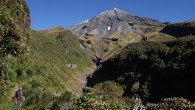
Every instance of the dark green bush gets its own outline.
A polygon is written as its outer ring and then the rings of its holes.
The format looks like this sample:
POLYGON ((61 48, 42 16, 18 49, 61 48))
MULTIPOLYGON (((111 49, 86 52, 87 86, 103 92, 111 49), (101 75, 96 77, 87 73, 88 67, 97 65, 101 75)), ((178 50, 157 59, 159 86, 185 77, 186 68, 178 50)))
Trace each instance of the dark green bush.
POLYGON ((189 35, 195 35, 195 30, 194 32, 195 28, 195 24, 194 26, 195 23, 192 21, 193 22, 188 22, 180 23, 170 24, 164 27, 161 32, 171 35, 177 37, 177 38, 182 37, 189 35))
POLYGON ((146 42, 130 44, 122 50, 120 54, 107 61, 102 64, 103 66, 93 74, 93 75, 88 81, 88 85, 92 87, 99 83, 101 83, 110 80, 115 80, 115 82, 120 84, 120 86, 124 87, 124 91, 123 96, 133 96, 138 93, 144 101, 148 101, 157 102, 163 98, 173 96, 179 96, 184 97, 194 102, 195 98, 191 97, 195 91, 194 86, 195 86, 193 82, 195 75, 194 73, 195 69, 192 65, 195 65, 195 56, 194 52, 195 46, 195 38, 190 39, 183 39, 174 41, 159 43, 146 42))

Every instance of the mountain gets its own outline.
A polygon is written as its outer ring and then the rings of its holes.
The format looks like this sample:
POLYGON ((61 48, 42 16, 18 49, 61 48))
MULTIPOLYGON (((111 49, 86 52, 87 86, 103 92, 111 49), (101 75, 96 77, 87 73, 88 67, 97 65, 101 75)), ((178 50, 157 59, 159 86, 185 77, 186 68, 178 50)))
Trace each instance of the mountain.
POLYGON ((76 35, 79 36, 86 36, 90 35, 102 37, 107 37, 114 33, 121 34, 119 35, 124 34, 128 32, 140 33, 144 33, 146 30, 148 26, 157 26, 161 24, 160 21, 154 20, 149 18, 141 17, 136 16, 128 14, 128 13, 116 8, 112 9, 114 10, 110 10, 102 13, 96 16, 91 19, 85 21, 81 23, 68 28, 70 30, 76 35))
MULTIPOLYGON (((185 103, 184 99, 177 97, 182 97, 191 101, 195 101, 193 94, 195 92, 193 79, 194 81, 193 67, 195 42, 194 33, 194 21, 183 22, 179 23, 161 23, 156 20, 131 15, 118 9, 114 9, 102 13, 95 17, 82 23, 73 26, 68 29, 78 36, 80 42, 85 50, 96 63, 97 61, 98 68, 92 75, 88 77, 87 87, 92 88, 92 94, 95 94, 101 97, 109 97, 111 100, 114 96, 117 100, 118 97, 132 97, 138 94, 145 103, 152 102, 158 102, 162 99, 161 104, 165 106, 158 107, 164 109, 181 100, 181 104, 174 105, 174 107, 189 109, 193 108, 191 103, 185 103), (185 108, 187 104, 189 108, 185 108), (169 101, 173 101, 170 104, 169 101), (171 98, 165 99, 167 97, 171 98)), ((157 107, 161 105, 154 105, 157 107)))
POLYGON ((113 55, 118 52, 129 43, 135 43, 145 41, 157 42, 161 42, 175 40, 175 37, 172 36, 165 33, 160 32, 164 26, 164 24, 161 24, 160 21, 148 18, 135 16, 116 8, 112 9, 114 10, 109 10, 98 15, 86 21, 68 28, 71 31, 79 38, 79 42, 82 44, 82 48, 88 53, 91 58, 95 63, 99 63, 108 59, 113 55))
POLYGON ((195 46, 194 31, 194 22, 170 24, 166 25, 162 24, 158 21, 146 18, 130 15, 123 11, 116 9, 105 12, 92 19, 78 25, 74 29, 78 31, 73 33, 80 35, 76 37, 71 31, 61 27, 57 27, 46 30, 30 30, 30 13, 25 0, 17 0, 13 1, 7 0, 1 0, 0 3, 0 109, 7 110, 13 110, 17 109, 14 103, 15 99, 15 91, 22 85, 25 99, 21 110, 32 110, 36 109, 41 110, 92 110, 90 109, 99 110, 111 109, 130 110, 137 104, 131 97, 137 94, 143 99, 144 103, 153 102, 158 102, 161 98, 160 104, 154 106, 149 103, 151 107, 163 109, 172 108, 187 110, 193 110, 195 106, 189 101, 195 101, 193 96, 195 91, 194 74, 195 46), (96 65, 90 60, 93 59, 96 65), (87 81, 88 87, 85 87, 87 81))

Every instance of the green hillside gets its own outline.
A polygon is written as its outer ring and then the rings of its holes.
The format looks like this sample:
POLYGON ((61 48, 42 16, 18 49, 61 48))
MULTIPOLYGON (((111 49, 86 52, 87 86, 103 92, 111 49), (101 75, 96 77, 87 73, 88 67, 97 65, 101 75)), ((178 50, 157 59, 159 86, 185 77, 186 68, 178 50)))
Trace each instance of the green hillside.
MULTIPOLYGON (((130 44, 126 47, 117 55, 106 61, 102 64, 101 68, 94 73, 93 76, 88 79, 88 86, 94 89, 93 93, 98 95, 98 91, 102 91, 102 94, 115 94, 110 96, 110 98, 114 96, 115 97, 132 97, 136 94, 140 95, 141 99, 146 102, 159 102, 161 99, 169 97, 182 97, 190 100, 195 102, 194 91, 195 93, 194 84, 194 76, 195 78, 194 71, 195 71, 193 67, 195 58, 195 38, 185 39, 161 43, 149 42, 136 43, 130 44)), ((173 99, 176 101, 178 99, 173 99)))
MULTIPOLYGON (((91 60, 83 50, 81 49, 77 39, 70 31, 64 29, 59 32, 48 33, 44 31, 32 31, 32 36, 28 43, 31 50, 34 54, 31 58, 35 59, 46 66, 47 68, 47 72, 52 74, 58 77, 60 79, 56 79, 54 80, 59 81, 64 85, 63 90, 65 86, 68 91, 68 89, 74 92, 78 91, 79 85, 80 80, 82 79, 82 75, 85 75, 89 73, 89 71, 87 71, 93 64, 91 60), (69 67, 69 65, 74 65, 77 67, 69 67)), ((50 31, 54 30, 55 29, 51 29, 50 31)))
POLYGON ((19 86, 22 86, 24 90, 25 101, 23 105, 23 109, 37 109, 43 108, 45 109, 51 107, 53 102, 55 101, 54 99, 59 97, 63 93, 66 91, 70 91, 74 96, 79 95, 83 85, 82 83, 86 75, 90 74, 91 70, 94 65, 90 58, 88 56, 80 47, 80 45, 77 39, 71 32, 60 27, 55 28, 48 30, 38 31, 32 30, 30 33, 30 23, 29 10, 24 0, 11 1, 9 0, 0 1, 0 110, 12 110, 16 109, 16 105, 14 105, 14 100, 15 92, 19 86))
POLYGON ((148 29, 145 33, 141 34, 133 32, 128 32, 121 35, 116 33, 111 34, 110 36, 106 38, 102 38, 101 36, 84 36, 86 37, 80 36, 79 38, 79 42, 81 43, 83 48, 94 61, 94 62, 99 63, 103 62, 107 60, 113 56, 115 54, 120 53, 121 50, 129 44, 134 43, 138 43, 146 41, 153 42, 160 42, 173 41, 177 39, 175 37, 165 33, 159 32, 161 31, 163 27, 157 26, 159 27, 150 27, 146 28, 148 29))
MULTIPOLYGON (((84 76, 88 75, 91 71, 93 64, 91 60, 81 48, 80 50, 80 45, 77 41, 76 37, 69 31, 62 29, 61 32, 56 32, 47 34, 45 31, 37 31, 33 30, 31 34, 32 35, 28 42, 28 52, 17 57, 13 57, 12 55, 9 55, 2 59, 1 58, 1 63, 5 63, 0 67, 4 69, 4 73, 6 77, 1 76, 1 78, 6 78, 9 80, 5 80, 2 87, 6 89, 2 91, 3 96, 1 100, 9 103, 13 102, 11 99, 14 94, 15 90, 17 89, 18 85, 22 85, 24 89, 24 94, 26 98, 25 105, 28 108, 35 107, 35 108, 44 106, 45 107, 49 106, 52 102, 51 98, 53 97, 60 96, 60 94, 66 91, 70 91, 74 94, 78 94, 82 85, 82 81, 84 76), (42 97, 40 100, 40 94, 42 97), (72 67, 69 65, 73 65, 72 67)), ((0 105, 0 106, 4 107, 8 106, 9 108, 10 104, 0 105)))
POLYGON ((161 32, 174 36, 178 38, 183 37, 190 35, 195 35, 195 21, 190 21, 186 22, 182 22, 173 24, 170 24, 164 27, 161 32))

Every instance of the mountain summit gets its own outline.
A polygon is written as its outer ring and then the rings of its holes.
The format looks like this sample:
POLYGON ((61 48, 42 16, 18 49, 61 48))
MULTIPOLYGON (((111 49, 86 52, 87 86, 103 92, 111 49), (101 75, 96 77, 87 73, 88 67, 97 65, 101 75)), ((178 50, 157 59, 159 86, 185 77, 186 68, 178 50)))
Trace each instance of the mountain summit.
POLYGON ((160 23, 159 21, 148 18, 135 16, 130 14, 117 8, 112 9, 114 10, 110 10, 103 12, 96 16, 91 19, 85 21, 79 24, 69 27, 69 31, 70 29, 75 35, 80 36, 86 36, 90 35, 103 37, 107 37, 112 34, 115 33, 120 34, 124 34, 128 32, 143 33, 146 29, 147 26, 152 26, 159 25, 160 23))

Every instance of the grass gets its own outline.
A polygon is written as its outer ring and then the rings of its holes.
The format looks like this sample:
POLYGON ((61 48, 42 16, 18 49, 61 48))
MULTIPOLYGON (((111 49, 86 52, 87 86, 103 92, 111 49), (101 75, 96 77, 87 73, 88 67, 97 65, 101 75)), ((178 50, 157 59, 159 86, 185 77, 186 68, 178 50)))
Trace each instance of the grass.
POLYGON ((32 31, 32 38, 29 43, 30 48, 36 53, 32 58, 35 59, 39 58, 40 63, 45 63, 43 64, 47 67, 47 71, 51 74, 57 76, 59 80, 65 87, 71 91, 76 92, 79 88, 77 83, 81 80, 78 79, 80 78, 87 73, 85 73, 86 68, 92 66, 93 64, 89 57, 86 54, 79 46, 80 46, 75 36, 73 35, 68 31, 64 31, 67 36, 64 37, 66 37, 64 41, 57 40, 55 34, 56 34, 60 31, 53 31, 55 29, 52 29, 53 32, 52 33, 48 31, 32 31), (70 63, 78 65, 76 69, 71 69, 65 66, 70 63), (68 53, 64 52, 68 47, 68 53), (44 32, 48 33, 46 35, 48 36, 45 36, 44 32))
POLYGON ((52 97, 57 96, 65 92, 65 91, 69 91, 76 95, 79 93, 81 86, 82 88, 82 83, 83 77, 89 74, 90 70, 94 65, 93 63, 86 53, 81 49, 76 37, 69 31, 56 28, 56 30, 51 32, 49 30, 45 31, 38 31, 32 30, 31 32, 32 36, 26 44, 28 44, 28 52, 17 57, 9 55, 4 58, 0 60, 1 64, 1 68, 5 68, 5 75, 4 77, 8 79, 8 82, 1 77, 2 84, 1 88, 4 90, 3 95, 0 99, 0 108, 8 108, 12 109, 15 108, 12 98, 17 90, 18 86, 22 85, 24 89, 24 95, 26 98, 24 105, 24 110, 25 108, 32 109, 36 109, 41 107, 45 108, 49 107, 52 103, 52 97), (72 68, 67 67, 67 64, 72 64, 77 65, 77 68, 72 69, 72 68))
POLYGON ((159 32, 151 32, 153 33, 148 33, 146 34, 147 38, 147 41, 156 42, 160 42, 171 41, 176 40, 176 38, 170 35, 159 32))
POLYGON ((114 99, 122 96, 122 95, 124 91, 123 92, 124 87, 118 84, 113 82, 114 81, 107 81, 103 82, 99 84, 95 85, 93 89, 94 89, 93 93, 96 94, 100 94, 104 96, 109 96, 109 98, 114 98, 114 99))
POLYGON ((143 37, 145 36, 147 41, 152 42, 160 42, 173 41, 177 39, 173 36, 164 33, 158 32, 160 31, 162 27, 150 27, 148 31, 144 34, 140 34, 131 32, 126 33, 123 35, 119 35, 121 34, 114 33, 107 38, 103 38, 96 36, 88 36, 85 38, 81 36, 80 35, 79 40, 86 49, 87 53, 89 54, 92 59, 96 56, 103 60, 100 61, 103 62, 109 59, 113 56, 115 56, 119 54, 121 50, 129 44, 132 43, 138 43, 142 42, 143 37))

